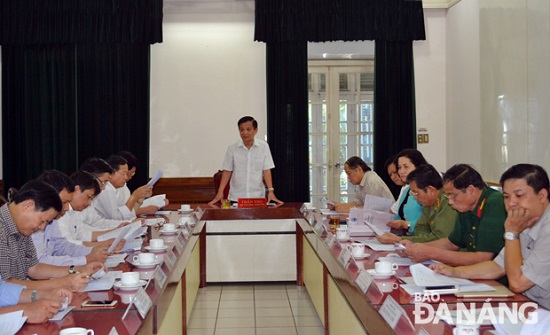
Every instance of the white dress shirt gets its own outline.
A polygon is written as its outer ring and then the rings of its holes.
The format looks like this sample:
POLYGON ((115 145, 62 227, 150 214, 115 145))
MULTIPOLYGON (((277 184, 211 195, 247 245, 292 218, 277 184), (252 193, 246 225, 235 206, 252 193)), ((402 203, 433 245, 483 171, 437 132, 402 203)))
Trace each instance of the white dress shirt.
POLYGON ((103 191, 94 199, 92 203, 99 215, 106 219, 123 220, 132 220, 136 218, 135 210, 131 210, 127 207, 123 198, 123 194, 120 190, 115 188, 110 182, 107 182, 103 191))

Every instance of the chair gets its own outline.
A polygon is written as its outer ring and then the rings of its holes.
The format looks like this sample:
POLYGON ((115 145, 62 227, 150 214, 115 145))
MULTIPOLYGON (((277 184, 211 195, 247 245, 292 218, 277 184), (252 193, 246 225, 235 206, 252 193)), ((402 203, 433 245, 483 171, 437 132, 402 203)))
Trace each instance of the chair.
MULTIPOLYGON (((219 171, 214 174, 214 181, 215 193, 217 193, 220 186, 223 170, 217 170, 219 171)), ((227 199, 230 187, 229 186, 229 182, 228 182, 224 190, 223 197, 223 199, 227 199)))

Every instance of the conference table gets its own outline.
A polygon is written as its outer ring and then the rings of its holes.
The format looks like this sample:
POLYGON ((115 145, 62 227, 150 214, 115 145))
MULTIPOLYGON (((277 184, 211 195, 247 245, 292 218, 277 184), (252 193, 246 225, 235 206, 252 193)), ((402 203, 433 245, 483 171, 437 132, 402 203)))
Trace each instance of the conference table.
MULTIPOLYGON (((223 209, 215 205, 195 205, 192 213, 180 213, 175 205, 170 205, 171 211, 154 217, 162 217, 168 222, 178 223, 183 216, 190 223, 179 227, 176 234, 163 236, 161 226, 151 226, 144 238, 144 250, 151 238, 162 238, 167 246, 167 251, 156 254, 161 263, 158 272, 134 268, 130 262, 123 263, 111 270, 139 271, 144 279, 153 278, 142 294, 146 294, 151 304, 143 316, 134 305, 128 308, 130 301, 137 293, 112 289, 102 292, 76 293, 71 304, 76 308, 61 320, 38 325, 25 324, 18 334, 57 334, 62 328, 81 327, 95 330, 95 334, 162 334, 187 333, 187 324, 199 289, 213 283, 273 281, 291 281, 306 287, 327 334, 453 334, 453 327, 442 321, 415 323, 415 311, 421 303, 402 288, 402 279, 410 276, 409 267, 401 266, 390 278, 378 279, 364 274, 379 259, 389 253, 365 249, 370 256, 355 260, 347 251, 352 240, 339 241, 330 233, 326 216, 299 203, 289 203, 281 206, 262 208, 237 208, 223 209), (83 300, 93 300, 98 293, 104 298, 118 301, 117 306, 106 308, 80 307, 83 300), (245 265, 254 263, 255 272, 246 272, 245 265), (232 271, 223 270, 222 263, 228 266, 232 271), (273 271, 265 276, 264 271, 273 271)), ((458 298, 452 295, 443 295, 436 301, 422 300, 422 307, 430 306, 435 311, 443 302, 450 311, 462 304, 477 307, 532 304, 524 295, 517 294, 507 297, 479 298, 458 298)), ((493 326, 482 326, 479 334, 489 333, 493 326)), ((501 286, 499 282, 487 280, 481 282, 494 286, 501 286)), ((128 255, 127 260, 131 260, 138 251, 128 255)))

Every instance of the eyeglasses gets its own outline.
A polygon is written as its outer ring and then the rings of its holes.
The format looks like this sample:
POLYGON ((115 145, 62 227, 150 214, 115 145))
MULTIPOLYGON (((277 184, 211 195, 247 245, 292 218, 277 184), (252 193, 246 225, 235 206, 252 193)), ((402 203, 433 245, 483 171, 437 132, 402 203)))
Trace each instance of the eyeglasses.
POLYGON ((106 185, 108 181, 109 180, 106 180, 104 181, 97 177, 96 178, 96 179, 100 185, 102 184, 103 186, 107 186, 106 185))
MULTIPOLYGON (((410 196, 417 197, 419 192, 415 192, 411 190, 413 189, 409 190, 409 194, 410 196)), ((420 189, 424 192, 426 191, 427 187, 422 189, 420 189)))
POLYGON ((456 200, 455 199, 459 194, 464 193, 465 193, 465 189, 461 189, 460 191, 461 191, 460 193, 452 194, 448 195, 450 194, 444 194, 444 197, 448 199, 450 201, 456 200))

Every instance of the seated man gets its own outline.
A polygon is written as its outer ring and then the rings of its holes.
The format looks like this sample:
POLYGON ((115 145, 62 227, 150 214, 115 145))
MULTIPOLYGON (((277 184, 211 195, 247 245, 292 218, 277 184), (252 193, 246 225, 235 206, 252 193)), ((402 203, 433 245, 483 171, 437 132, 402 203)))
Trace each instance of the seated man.
POLYGON ((378 241, 389 244, 406 240, 414 242, 428 242, 447 237, 453 230, 458 213, 450 206, 442 189, 443 186, 442 179, 439 173, 432 165, 425 164, 418 167, 407 175, 407 181, 410 187, 410 191, 417 201, 423 206, 421 215, 416 224, 413 236, 397 236, 391 233, 387 233, 377 237, 378 241))
MULTIPOLYGON (((90 206, 94 198, 101 190, 99 184, 93 175, 83 171, 72 174, 71 178, 75 185, 75 191, 69 205, 69 209, 64 216, 57 220, 58 229, 64 238, 73 243, 86 246, 108 248, 113 241, 112 239, 102 242, 97 242, 97 237, 107 232, 113 230, 93 227, 84 223, 80 212, 90 206)), ((122 248, 123 242, 120 246, 122 248)))
POLYGON ((501 176, 500 182, 503 186, 504 202, 508 215, 504 224, 505 231, 504 235, 505 245, 495 259, 467 266, 460 266, 455 268, 441 264, 434 264, 430 266, 436 272, 450 276, 474 279, 497 279, 506 275, 508 280, 510 289, 514 292, 523 294, 546 309, 550 309, 550 255, 547 248, 550 244, 550 212, 549 208, 550 184, 548 176, 541 166, 529 164, 519 164, 511 167, 501 176))
POLYGON ((373 171, 368 166, 360 157, 354 156, 345 161, 344 169, 349 181, 354 185, 359 185, 354 198, 351 202, 345 203, 336 203, 328 206, 331 210, 335 210, 342 213, 349 212, 351 208, 358 206, 364 206, 364 199, 367 194, 388 199, 395 200, 390 190, 383 180, 373 171))
MULTIPOLYGON (((122 197, 124 203, 128 201, 131 195, 130 190, 128 186, 128 182, 133 178, 137 170, 137 158, 131 153, 127 151, 122 151, 117 154, 127 160, 128 168, 127 181, 124 186, 120 188, 120 190, 122 197)), ((143 201, 138 201, 134 208, 137 216, 142 215, 151 215, 156 213, 160 208, 165 206, 169 204, 168 199, 164 199, 164 203, 162 206, 154 205, 144 206, 142 205, 143 201)))
MULTIPOLYGON (((54 220, 51 224, 47 225, 44 231, 39 230, 31 235, 36 249, 38 259, 40 263, 55 265, 84 265, 89 262, 96 261, 103 263, 107 260, 107 250, 109 245, 107 243, 93 247, 88 247, 78 244, 73 243, 65 239, 61 234, 57 220, 54 220)), ((58 192, 62 201, 67 200, 66 206, 69 207, 69 202, 72 201, 75 186, 72 180, 65 174, 56 170, 49 170, 41 174, 37 179, 50 185, 58 192)), ((64 207, 63 215, 67 212, 64 207)), ((79 185, 76 189, 80 189, 79 185)))
POLYGON ((30 290, 20 285, 8 283, 0 279, 0 314, 4 314, 16 311, 23 310, 23 316, 27 316, 27 322, 32 323, 42 323, 53 317, 58 312, 62 305, 60 304, 66 301, 71 302, 72 298, 72 292, 65 289, 39 290, 30 290))
POLYGON ((123 157, 116 155, 111 155, 106 161, 111 166, 114 171, 109 182, 106 183, 104 191, 95 199, 93 205, 99 214, 103 217, 108 219, 125 220, 131 220, 137 217, 134 209, 136 204, 152 194, 152 189, 149 185, 145 185, 135 190, 126 202, 120 190, 125 184, 128 179, 128 166, 127 162, 123 157))
POLYGON ((420 262, 431 259, 450 265, 467 265, 493 259, 500 250, 504 243, 501 237, 504 231, 504 222, 506 214, 501 193, 488 187, 484 182, 480 174, 470 166, 465 164, 457 164, 450 168, 443 176, 444 190, 450 206, 459 212, 458 217, 453 230, 448 237, 425 243, 414 243, 407 241, 402 241, 407 249, 403 252, 416 262, 420 262), (460 251, 465 248, 466 252, 460 251))
POLYGON ((62 204, 59 196, 52 187, 42 182, 33 180, 26 183, 13 197, 13 201, 0 207, 0 276, 6 281, 26 286, 30 289, 48 289, 65 287, 75 291, 83 289, 89 281, 87 277, 103 267, 100 262, 92 262, 84 266, 55 266, 39 263, 36 255, 36 251, 30 235, 38 230, 44 229, 62 210, 62 204), (30 282, 27 278, 35 279, 30 282))
MULTIPOLYGON (((114 172, 111 166, 103 159, 95 157, 90 157, 80 166, 80 171, 84 171, 93 175, 99 183, 100 191, 103 192, 112 175, 114 172)), ((79 213, 83 223, 96 228, 109 229, 117 228, 123 224, 128 224, 128 220, 115 220, 102 217, 92 205, 87 207, 79 213)))

